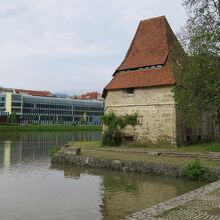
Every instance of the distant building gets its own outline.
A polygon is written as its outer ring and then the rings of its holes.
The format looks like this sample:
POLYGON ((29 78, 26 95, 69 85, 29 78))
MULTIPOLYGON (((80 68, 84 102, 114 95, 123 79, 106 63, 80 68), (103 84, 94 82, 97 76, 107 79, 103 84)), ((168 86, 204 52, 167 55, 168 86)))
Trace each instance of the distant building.
POLYGON ((105 99, 105 113, 114 112, 119 115, 138 113, 140 123, 135 130, 131 130, 127 129, 127 135, 138 141, 152 143, 157 143, 179 144, 187 142, 194 142, 214 139, 219 136, 219 132, 218 125, 206 115, 201 116, 201 125, 192 129, 187 128, 183 122, 183 115, 176 109, 176 105, 172 88, 176 81, 172 69, 172 63, 178 63, 178 58, 176 52, 176 48, 182 56, 184 52, 164 15, 162 16, 141 21, 127 53, 123 61, 113 74, 113 78, 105 88, 102 95, 105 99))
POLYGON ((15 89, 0 91, 0 115, 10 115, 13 111, 17 114, 21 123, 27 124, 31 123, 44 124, 60 123, 69 124, 73 124, 82 125, 82 118, 86 116, 86 125, 100 125, 101 121, 100 116, 103 115, 104 105, 102 101, 79 100, 63 98, 56 98, 51 92, 46 91, 21 90, 15 89))
POLYGON ((18 94, 23 94, 35 96, 51 97, 56 97, 55 95, 48 91, 44 91, 28 90, 22 89, 10 88, 6 88, 0 87, 0 93, 2 92, 6 92, 18 94))
POLYGON ((81 100, 100 100, 101 98, 101 94, 96 91, 92 92, 88 92, 84 94, 83 93, 80 97, 81 100))
POLYGON ((14 89, 14 92, 17 94, 24 94, 34 96, 50 97, 56 97, 55 95, 48 91, 40 91, 28 90, 18 89, 14 89))
POLYGON ((12 92, 15 91, 11 88, 8 88, 0 87, 0 93, 3 92, 12 92))

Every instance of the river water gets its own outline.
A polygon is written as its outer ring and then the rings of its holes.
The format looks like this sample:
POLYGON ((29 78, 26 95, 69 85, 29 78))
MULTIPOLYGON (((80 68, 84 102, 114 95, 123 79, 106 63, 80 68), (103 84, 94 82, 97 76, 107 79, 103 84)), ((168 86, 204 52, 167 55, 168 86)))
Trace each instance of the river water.
POLYGON ((180 179, 149 175, 126 173, 108 170, 98 169, 91 169, 58 165, 51 167, 49 155, 49 151, 52 147, 62 145, 72 140, 83 141, 100 139, 102 133, 93 131, 87 132, 77 132, 22 132, 0 133, 0 220, 74 220, 119 219, 131 213, 151 206, 187 192, 203 185, 205 183, 188 181, 180 179))

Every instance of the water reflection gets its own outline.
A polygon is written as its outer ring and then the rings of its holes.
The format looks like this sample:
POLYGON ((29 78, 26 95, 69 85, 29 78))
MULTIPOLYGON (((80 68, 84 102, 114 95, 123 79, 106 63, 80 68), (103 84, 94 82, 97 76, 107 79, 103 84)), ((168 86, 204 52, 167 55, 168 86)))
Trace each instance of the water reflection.
POLYGON ((102 201, 100 205, 100 211, 102 215, 102 219, 109 220, 114 219, 118 219, 122 218, 127 215, 132 213, 154 205, 160 202, 162 202, 192 190, 204 184, 200 182, 186 181, 179 179, 174 178, 140 174, 128 173, 124 173, 116 171, 99 169, 95 169, 74 167, 66 165, 53 164, 51 168, 64 171, 64 176, 67 178, 72 178, 80 181, 80 178, 84 176, 84 175, 97 176, 101 177, 100 187, 101 191, 102 201))
POLYGON ((60 146, 68 142, 73 140, 78 141, 82 141, 99 140, 101 137, 101 131, 81 131, 79 132, 75 131, 73 132, 22 132, 18 133, 14 132, 9 133, 5 132, 0 133, 0 167, 5 167, 7 170, 11 165, 22 162, 27 163, 33 161, 46 159, 49 158, 49 152, 52 147, 56 146, 60 146))

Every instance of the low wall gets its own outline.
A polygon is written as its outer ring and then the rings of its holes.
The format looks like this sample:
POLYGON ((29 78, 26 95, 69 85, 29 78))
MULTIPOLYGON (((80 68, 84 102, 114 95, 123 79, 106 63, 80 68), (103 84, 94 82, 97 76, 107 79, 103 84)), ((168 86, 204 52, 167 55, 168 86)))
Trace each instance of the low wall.
MULTIPOLYGON (((56 155, 52 157, 51 163, 71 164, 74 165, 86 167, 99 168, 104 168, 122 171, 131 172, 139 172, 143 173, 160 175, 167 176, 172 176, 177 177, 181 176, 182 170, 182 168, 178 166, 157 163, 138 161, 132 161, 116 160, 103 158, 87 157, 83 156, 66 154, 62 153, 62 154, 57 153, 56 155)), ((212 172, 216 174, 219 179, 220 177, 220 170, 213 169, 212 172)))
POLYGON ((105 168, 122 171, 138 172, 147 173, 151 173, 160 175, 173 176, 179 176, 181 172, 181 168, 180 168, 176 166, 165 165, 154 163, 148 163, 137 161, 123 161, 121 160, 103 159, 91 157, 87 157, 70 155, 61 155, 57 154, 52 158, 51 162, 54 163, 65 163, 79 166, 83 166, 95 168, 105 168))

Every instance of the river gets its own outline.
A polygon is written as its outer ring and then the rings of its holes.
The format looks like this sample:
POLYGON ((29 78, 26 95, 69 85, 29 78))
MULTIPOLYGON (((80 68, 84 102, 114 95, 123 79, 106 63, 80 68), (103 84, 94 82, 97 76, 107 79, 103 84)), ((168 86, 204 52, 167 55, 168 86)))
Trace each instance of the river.
POLYGON ((140 210, 151 206, 187 192, 203 185, 205 183, 182 180, 174 178, 140 174, 126 173, 101 169, 93 169, 56 165, 51 168, 49 152, 52 147, 62 145, 72 140, 82 141, 91 140, 99 140, 101 137, 101 133, 97 131, 75 131, 73 132, 13 132, 9 133, 5 132, 0 133, 0 220, 91 220, 101 219, 112 220, 122 218, 127 215, 140 210))

